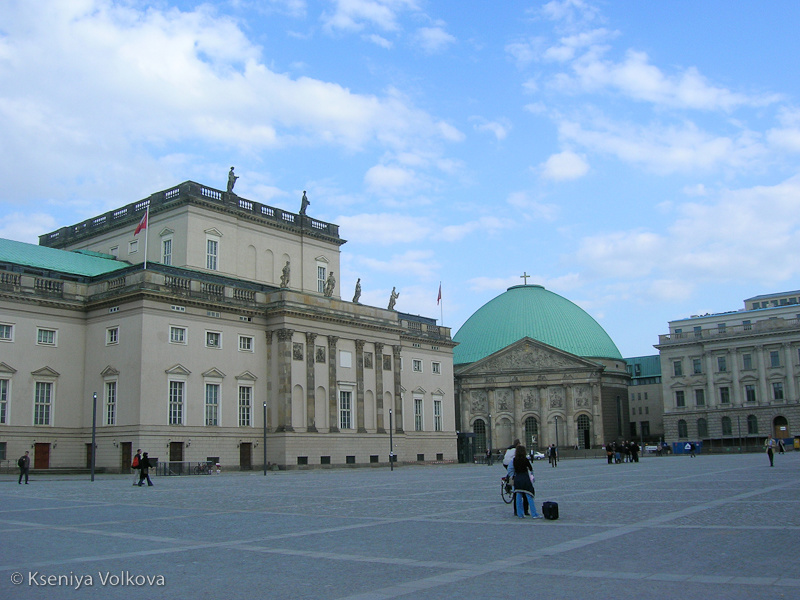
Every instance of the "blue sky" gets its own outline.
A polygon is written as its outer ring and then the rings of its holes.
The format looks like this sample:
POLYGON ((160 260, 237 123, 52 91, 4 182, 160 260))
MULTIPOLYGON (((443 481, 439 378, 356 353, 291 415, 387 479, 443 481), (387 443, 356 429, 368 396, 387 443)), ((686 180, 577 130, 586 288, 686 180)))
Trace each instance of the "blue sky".
POLYGON ((400 293, 397 310, 440 318, 455 331, 475 310, 510 286, 522 283, 521 274, 582 306, 607 330, 624 356, 651 355, 669 320, 741 308, 744 297, 800 288, 800 262, 793 258, 800 241, 800 72, 797 67, 800 3, 793 1, 640 2, 634 1, 487 2, 482 0, 233 0, 229 2, 70 0, 6 0, 0 4, 0 165, 4 183, 0 203, 0 237, 36 243, 38 235, 112 209, 189 179, 224 189, 228 167, 236 166, 238 195, 295 212, 306 189, 312 218, 338 223, 343 238, 341 296, 349 300, 357 277, 362 278, 362 302, 385 307, 393 285, 400 293), (441 280, 444 303, 435 302, 441 280))

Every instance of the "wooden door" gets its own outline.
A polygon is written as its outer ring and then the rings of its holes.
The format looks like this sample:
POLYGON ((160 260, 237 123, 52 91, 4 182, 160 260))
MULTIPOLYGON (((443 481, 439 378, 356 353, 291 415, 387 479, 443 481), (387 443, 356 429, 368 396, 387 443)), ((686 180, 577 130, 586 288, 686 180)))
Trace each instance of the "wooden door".
POLYGON ((240 470, 252 470, 252 444, 243 442, 240 445, 240 470))
POLYGON ((169 455, 169 462, 183 462, 183 452, 184 446, 183 442, 170 442, 169 455))
POLYGON ((50 443, 35 443, 34 454, 34 469, 49 469, 49 461, 50 443))
POLYGON ((132 451, 132 442, 121 442, 121 473, 129 474, 131 473, 132 451))

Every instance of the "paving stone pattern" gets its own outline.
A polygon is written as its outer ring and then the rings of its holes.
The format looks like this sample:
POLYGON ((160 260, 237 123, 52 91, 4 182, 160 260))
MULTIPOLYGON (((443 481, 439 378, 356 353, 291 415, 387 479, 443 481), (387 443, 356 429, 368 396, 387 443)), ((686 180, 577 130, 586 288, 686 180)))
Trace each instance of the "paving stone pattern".
POLYGON ((133 488, 130 476, 98 475, 93 483, 85 476, 34 476, 29 485, 17 485, 16 476, 0 475, 0 599, 101 599, 339 599, 343 600, 532 598, 555 599, 722 599, 797 598, 800 592, 800 451, 775 456, 775 467, 770 469, 766 455, 646 457, 634 464, 608 465, 604 459, 562 460, 556 469, 536 462, 537 506, 546 499, 559 502, 559 521, 517 519, 500 498, 500 466, 455 465, 278 472, 225 473, 220 475, 154 478, 155 487, 133 488))

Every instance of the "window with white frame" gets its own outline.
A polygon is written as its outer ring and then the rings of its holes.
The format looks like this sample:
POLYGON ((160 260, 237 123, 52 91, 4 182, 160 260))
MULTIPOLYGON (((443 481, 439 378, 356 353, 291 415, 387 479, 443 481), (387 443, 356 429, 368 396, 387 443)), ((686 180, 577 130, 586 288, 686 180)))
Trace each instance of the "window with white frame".
POLYGON ((37 344, 42 345, 57 346, 57 330, 52 329, 38 328, 37 331, 37 344))
POLYGON ((779 351, 770 351, 769 355, 770 359, 770 367, 777 368, 781 366, 780 355, 779 351))
POLYGON ((717 358, 718 366, 718 371, 721 372, 726 372, 727 370, 727 358, 724 356, 720 356, 717 358))
POLYGON ((437 375, 441 374, 441 363, 439 362, 432 362, 432 373, 437 375))
POLYGON ((439 397, 434 396, 433 402, 434 428, 435 431, 443 431, 443 425, 442 408, 443 400, 439 397))
POLYGON ((0 324, 0 341, 6 341, 8 342, 13 341, 13 325, 9 324, 0 324))
POLYGON ((119 340, 119 328, 117 327, 106 328, 106 345, 113 345, 118 344, 119 340))
POLYGON ((703 389, 695 389, 694 392, 695 392, 695 396, 696 406, 705 406, 705 398, 704 394, 705 390, 703 389))
POLYGON ((685 396, 684 391, 680 390, 677 390, 676 392, 675 390, 676 407, 685 407, 685 396))
POLYGON ((700 358, 696 358, 692 360, 693 373, 696 374, 701 374, 702 372, 702 361, 700 358))
POLYGON ((221 332, 206 331, 206 347, 211 348, 221 348, 221 332))
POLYGON ((423 370, 423 361, 419 359, 412 359, 412 370, 415 372, 422 372, 423 370))
POLYGON ((53 382, 36 381, 35 386, 34 409, 34 425, 51 425, 51 419, 53 396, 53 382))
POLYGON ((183 425, 184 419, 185 382, 181 381, 169 381, 169 387, 168 410, 168 425, 183 425))
POLYGON ((134 241, 129 242, 129 246, 128 251, 129 254, 133 254, 138 252, 138 240, 134 240, 134 241))
POLYGON ((118 258, 119 252, 119 246, 114 246, 110 248, 109 253, 111 255, 115 258, 118 258))
POLYGON ((749 353, 744 353, 742 356, 743 370, 749 370, 753 368, 752 365, 752 355, 749 353))
POLYGON ((206 243, 206 260, 207 258, 206 268, 214 271, 218 270, 218 263, 219 241, 216 239, 207 238, 206 243))
POLYGON ((117 408, 117 381, 105 381, 105 416, 104 420, 105 424, 111 426, 116 425, 117 408))
POLYGON ((238 339, 239 341, 238 347, 239 351, 246 352, 254 352, 254 339, 252 336, 248 336, 240 335, 238 339))
POLYGON ((756 402, 756 389, 755 385, 745 385, 745 398, 747 402, 756 402))
POLYGON ((344 368, 348 368, 352 367, 352 353, 348 351, 341 350, 339 353, 340 358, 340 362, 339 366, 344 368))
POLYGON ((172 265, 172 243, 173 241, 171 237, 162 239, 162 264, 167 265, 172 265))
POLYGON ((340 391, 339 396, 339 423, 340 429, 351 429, 352 427, 351 413, 352 409, 352 391, 340 391))
POLYGON ((326 279, 327 277, 327 267, 323 264, 317 263, 317 285, 319 293, 324 293, 326 279))
POLYGON ((679 377, 683 376, 682 363, 680 360, 677 360, 673 361, 673 373, 675 377, 679 377))
POLYGON ((415 431, 423 431, 423 399, 419 397, 414 397, 414 423, 415 431))
POLYGON ((215 426, 219 425, 219 412, 220 390, 220 385, 215 383, 206 383, 205 388, 205 400, 204 421, 204 425, 209 426, 215 426))
POLYGON ((727 387, 721 387, 719 391, 720 391, 720 404, 730 404, 730 389, 727 387))
POLYGON ((174 326, 170 326, 170 335, 169 342, 175 344, 187 344, 187 329, 184 327, 174 326))
POLYGON ((8 408, 10 384, 10 380, 3 377, 0 381, 0 424, 8 424, 8 408))
POLYGON ((772 384, 773 396, 774 401, 783 401, 784 397, 784 391, 782 382, 773 382, 772 384))
POLYGON ((252 410, 253 388, 250 386, 239 386, 238 390, 239 406, 239 427, 250 427, 253 425, 252 418, 252 410))

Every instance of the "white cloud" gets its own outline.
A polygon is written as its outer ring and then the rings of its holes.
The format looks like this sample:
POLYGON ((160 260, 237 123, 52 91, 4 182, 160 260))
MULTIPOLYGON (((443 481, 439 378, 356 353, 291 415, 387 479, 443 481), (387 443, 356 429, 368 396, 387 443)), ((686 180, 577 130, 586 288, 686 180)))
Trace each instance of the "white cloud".
POLYGON ((340 235, 346 239, 357 239, 359 243, 388 245, 396 243, 408 243, 428 238, 432 229, 418 218, 404 214, 390 213, 374 213, 345 216, 338 216, 335 221, 340 227, 340 235))
POLYGON ((564 151, 560 153, 552 155, 540 166, 543 178, 559 181, 577 179, 584 176, 589 170, 589 166, 584 157, 571 151, 564 151))
POLYGON ((384 274, 393 273, 409 277, 429 280, 434 279, 440 265, 433 258, 433 252, 425 250, 410 250, 402 254, 393 255, 387 261, 371 257, 362 256, 357 259, 357 263, 373 270, 384 274))
POLYGON ((498 141, 506 138, 511 128, 511 123, 506 119, 501 119, 490 121, 476 116, 469 119, 475 123, 473 126, 476 131, 483 132, 488 132, 495 136, 498 141))
POLYGON ((382 195, 390 195, 399 193, 403 194, 408 193, 419 187, 420 181, 417 175, 413 170, 397 166, 377 165, 369 169, 365 175, 364 180, 366 186, 368 190, 374 193, 382 195))
POLYGON ((416 36, 416 42, 425 52, 432 54, 441 51, 448 46, 456 42, 456 38, 447 32, 440 26, 434 27, 423 27, 418 30, 416 36))
POLYGON ((5 214, 0 222, 0 238, 10 239, 38 245, 39 241, 39 236, 44 232, 53 231, 63 224, 58 224, 52 216, 48 214, 39 212, 31 213, 27 213, 13 212, 15 213, 5 214))
POLYGON ((453 225, 442 227, 440 234, 442 239, 449 242, 460 240, 472 233, 476 231, 482 232, 480 236, 493 235, 500 231, 512 228, 515 224, 513 220, 486 216, 479 219, 458 225, 453 225))
POLYGON ((528 192, 519 191, 510 193, 507 199, 507 203, 518 211, 527 218, 548 221, 553 221, 558 217, 559 211, 559 207, 555 204, 541 202, 531 198, 528 192))
POLYGON ((415 0, 333 0, 333 12, 324 12, 321 18, 325 29, 332 32, 339 30, 347 32, 359 31, 368 26, 374 26, 385 31, 395 31, 399 29, 398 18, 398 13, 407 10, 418 10, 415 0))

